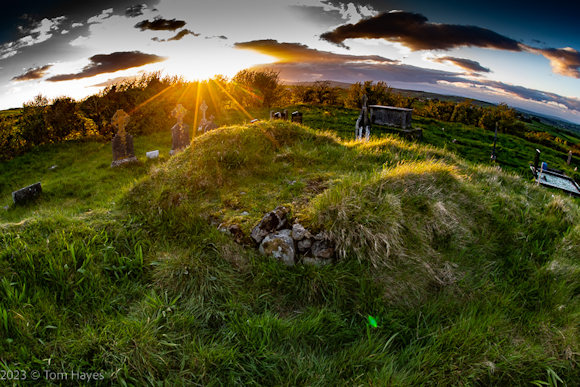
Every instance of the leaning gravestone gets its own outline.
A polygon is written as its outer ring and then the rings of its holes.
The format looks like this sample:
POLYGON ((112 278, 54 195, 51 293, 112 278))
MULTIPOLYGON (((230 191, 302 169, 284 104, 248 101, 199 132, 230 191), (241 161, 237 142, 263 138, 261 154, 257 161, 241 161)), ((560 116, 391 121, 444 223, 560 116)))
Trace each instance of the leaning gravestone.
POLYGON ((368 99, 365 93, 362 99, 362 106, 360 114, 357 120, 355 125, 356 137, 357 140, 362 140, 363 138, 367 141, 369 140, 370 136, 371 121, 369 118, 368 108, 367 103, 368 99))
POLYGON ((38 197, 42 192, 41 182, 39 182, 23 188, 19 190, 12 192, 12 196, 14 204, 19 205, 24 204, 38 197))
POLYGON ((133 137, 127 133, 125 128, 129 121, 130 116, 121 109, 119 109, 112 118, 112 125, 117 128, 117 132, 112 141, 113 163, 112 161, 111 167, 115 167, 123 164, 137 161, 134 152, 133 141, 133 137))
POLYGON ((189 145, 191 140, 190 135, 189 126, 183 123, 184 116, 186 115, 187 111, 181 104, 178 104, 172 112, 172 116, 177 119, 177 123, 171 128, 172 134, 172 148, 170 151, 170 156, 182 150, 189 145))

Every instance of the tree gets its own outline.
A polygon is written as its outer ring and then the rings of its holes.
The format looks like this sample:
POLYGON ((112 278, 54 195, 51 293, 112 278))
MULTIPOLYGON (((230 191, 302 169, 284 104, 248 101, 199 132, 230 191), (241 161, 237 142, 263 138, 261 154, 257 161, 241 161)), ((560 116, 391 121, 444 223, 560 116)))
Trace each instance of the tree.
POLYGON ((279 81, 279 73, 272 70, 255 71, 246 69, 237 73, 233 78, 234 86, 234 93, 238 102, 245 106, 260 105, 269 108, 279 99, 282 91, 282 87, 279 81))
POLYGON ((24 103, 21 117, 18 124, 21 130, 22 137, 31 145, 37 145, 50 142, 51 140, 51 135, 48 130, 44 117, 45 110, 48 104, 48 99, 40 94, 32 100, 24 103))

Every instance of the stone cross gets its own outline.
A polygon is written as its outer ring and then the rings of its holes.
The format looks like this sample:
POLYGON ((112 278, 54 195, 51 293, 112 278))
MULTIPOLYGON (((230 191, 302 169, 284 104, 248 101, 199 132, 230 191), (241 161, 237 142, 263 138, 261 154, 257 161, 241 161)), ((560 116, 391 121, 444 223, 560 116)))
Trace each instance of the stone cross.
POLYGON ((125 128, 129 121, 130 117, 123 109, 118 109, 112 118, 112 125, 117 128, 117 134, 120 136, 125 136, 126 134, 125 128))
POLYGON ((204 99, 200 107, 201 112, 202 110, 202 121, 206 122, 206 112, 208 108, 207 104, 206 103, 204 99))
POLYGON ((174 108, 171 115, 177 119, 177 124, 181 126, 183 123, 184 116, 186 115, 187 111, 181 104, 177 104, 175 108, 174 108))

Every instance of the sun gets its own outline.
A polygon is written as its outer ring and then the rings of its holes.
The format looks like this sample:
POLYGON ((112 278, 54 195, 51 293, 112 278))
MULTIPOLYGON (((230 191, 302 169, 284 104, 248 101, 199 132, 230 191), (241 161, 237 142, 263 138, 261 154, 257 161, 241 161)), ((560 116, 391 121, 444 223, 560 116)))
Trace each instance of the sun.
POLYGON ((173 51, 166 61, 157 64, 158 68, 167 74, 181 76, 187 81, 191 81, 209 79, 219 74, 231 78, 240 70, 260 64, 273 63, 275 59, 269 56, 264 55, 243 50, 239 50, 229 47, 222 47, 208 46, 204 49, 200 49, 189 51, 179 50, 173 51))

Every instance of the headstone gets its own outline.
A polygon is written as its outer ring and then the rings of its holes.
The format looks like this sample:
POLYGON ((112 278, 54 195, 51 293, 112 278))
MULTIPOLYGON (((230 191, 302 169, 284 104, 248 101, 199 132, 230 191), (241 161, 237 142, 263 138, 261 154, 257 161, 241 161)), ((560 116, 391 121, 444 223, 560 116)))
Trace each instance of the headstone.
POLYGON ((301 112, 297 111, 296 111, 291 114, 291 122, 295 122, 301 124, 302 124, 302 118, 303 116, 301 112))
POLYGON ((152 151, 146 152, 146 155, 147 159, 157 159, 159 156, 159 150, 156 150, 152 151))
MULTIPOLYGON (((172 134, 172 148, 170 151, 170 156, 180 151, 189 145, 191 140, 190 135, 189 126, 183 123, 183 120, 187 112, 187 110, 179 103, 172 112, 172 116, 177 119, 177 123, 173 126, 171 130, 172 134)), ((205 110, 204 112, 204 119, 205 117, 205 110)))
POLYGON ((206 112, 208 108, 207 104, 206 103, 204 99, 201 104, 199 109, 200 109, 202 113, 202 117, 200 121, 200 124, 198 128, 198 131, 205 133, 212 130, 217 128, 217 125, 213 122, 214 118, 212 114, 212 116, 210 116, 209 121, 206 117, 206 112))
POLYGON ((130 116, 121 109, 119 109, 112 118, 112 125, 117 128, 117 132, 112 141, 113 163, 112 161, 111 167, 115 167, 125 163, 136 162, 137 160, 134 153, 133 142, 133 137, 126 132, 126 126, 129 121, 130 116))
POLYGON ((38 197, 42 192, 41 182, 39 182, 23 188, 19 190, 12 192, 12 196, 14 204, 19 205, 24 204, 38 197))
POLYGON ((570 165, 571 163, 572 158, 573 154, 571 150, 570 150, 568 154, 567 165, 570 165))
POLYGON ((355 125, 356 135, 356 140, 362 140, 364 135, 365 140, 368 141, 370 137, 370 128, 371 122, 369 118, 367 103, 368 99, 366 95, 363 95, 362 102, 362 106, 360 114, 357 120, 355 125))
POLYGON ((491 157, 491 161, 494 162, 497 160, 496 150, 497 136, 498 127, 498 123, 496 121, 495 128, 495 132, 494 136, 493 147, 491 157))

